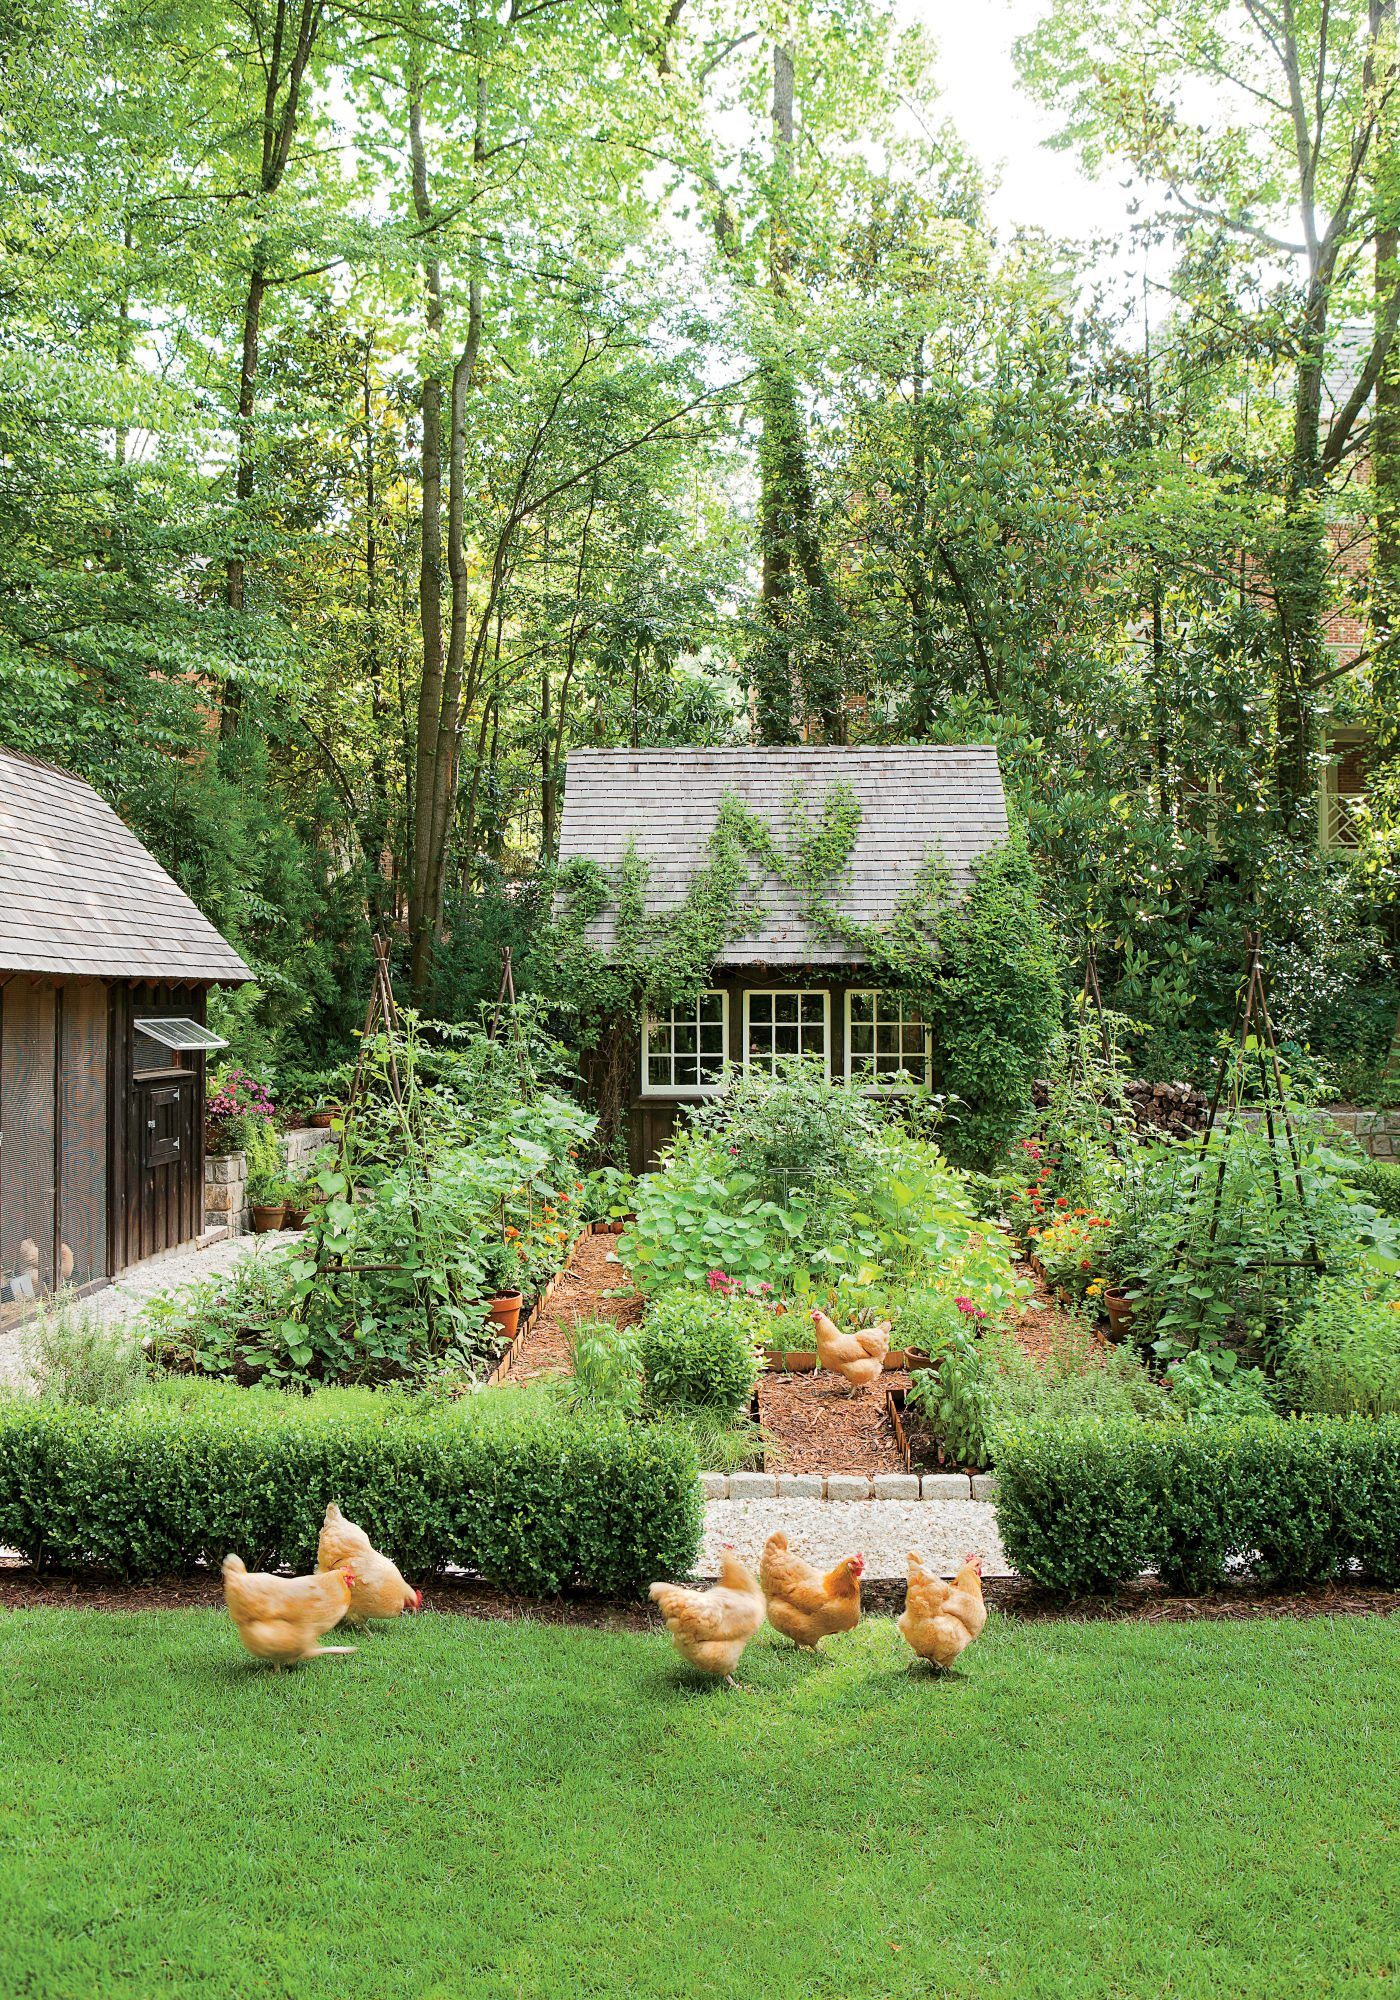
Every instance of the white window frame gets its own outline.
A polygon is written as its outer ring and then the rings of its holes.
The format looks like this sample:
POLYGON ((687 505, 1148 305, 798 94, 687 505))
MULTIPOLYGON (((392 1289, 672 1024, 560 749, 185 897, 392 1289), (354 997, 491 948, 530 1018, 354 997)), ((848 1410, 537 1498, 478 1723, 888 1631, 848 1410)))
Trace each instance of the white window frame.
MULTIPOLYGON (((643 1019, 640 1095, 645 1098, 705 1098, 720 1095, 726 1087, 730 1065, 729 1042, 729 992, 723 988, 703 989, 697 999, 693 1015, 685 1016, 674 1006, 657 1015, 658 1020, 673 1029, 680 1014, 681 1025, 694 1024, 699 1033, 699 1008, 702 1001, 717 995, 721 1001, 722 1072, 717 1082, 689 1085, 650 1083, 652 1010, 648 1007, 643 1019)), ((674 1078, 676 1056, 673 1039, 656 1054, 667 1058, 674 1078)))
POLYGON ((882 1077, 874 1068, 857 1070, 853 1065, 852 1048, 852 1003, 857 998, 869 998, 872 1002, 872 1032, 877 1045, 882 1000, 888 1007, 892 1002, 898 1009, 897 1024, 899 1028, 901 1059, 904 1053, 905 999, 901 993, 872 988, 848 988, 845 997, 845 1074, 847 1082, 869 1091, 896 1091, 919 1086, 932 1087, 932 1045, 929 1024, 924 1022, 924 1053, 921 1078, 912 1068, 907 1072, 912 1082, 893 1077, 882 1077))
POLYGON ((743 1067, 746 1072, 756 1068, 767 1074, 773 1074, 773 1062, 752 1063, 750 1052, 750 1032, 751 1000, 756 997, 770 997, 774 999, 791 995, 799 995, 799 1000, 819 994, 823 1003, 823 1057, 827 1079, 831 1079, 831 994, 828 988, 807 987, 803 988, 771 988, 745 989, 743 996, 743 1067))

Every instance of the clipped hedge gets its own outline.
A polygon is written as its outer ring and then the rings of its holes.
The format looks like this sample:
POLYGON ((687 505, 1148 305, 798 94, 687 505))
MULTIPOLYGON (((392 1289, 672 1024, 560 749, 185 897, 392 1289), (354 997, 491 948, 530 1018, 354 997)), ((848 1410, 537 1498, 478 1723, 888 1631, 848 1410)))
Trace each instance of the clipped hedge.
POLYGON ((1215 1585, 1236 1562, 1268 1581, 1318 1583, 1341 1575, 1355 1562, 1374 1582, 1400 1586, 1400 1418, 1305 1418, 1202 1421, 1178 1426, 1119 1421, 1059 1428, 1010 1430, 999 1443, 997 1509, 1001 1537, 1010 1561, 1021 1574, 1045 1586, 1072 1591, 1107 1589, 1154 1568, 1172 1588, 1199 1590, 1215 1585))
POLYGON ((1367 1159, 1363 1162, 1349 1163, 1347 1178, 1363 1196, 1381 1212, 1393 1218, 1400 1219, 1400 1162, 1367 1159))
POLYGON ((541 1414, 506 1422, 477 1419, 474 1404, 426 1408, 384 1397, 382 1407, 328 1411, 280 1397, 244 1392, 186 1408, 136 1404, 113 1410, 12 1403, 0 1413, 0 1540, 39 1565, 116 1571, 129 1578, 176 1572, 239 1552, 252 1568, 312 1569, 324 1507, 332 1498, 415 1578, 458 1565, 497 1585, 536 1594, 577 1586, 612 1592, 633 1591, 655 1578, 690 1573, 698 1550, 701 1510, 694 1445, 670 1427, 636 1425, 606 1413, 541 1414))

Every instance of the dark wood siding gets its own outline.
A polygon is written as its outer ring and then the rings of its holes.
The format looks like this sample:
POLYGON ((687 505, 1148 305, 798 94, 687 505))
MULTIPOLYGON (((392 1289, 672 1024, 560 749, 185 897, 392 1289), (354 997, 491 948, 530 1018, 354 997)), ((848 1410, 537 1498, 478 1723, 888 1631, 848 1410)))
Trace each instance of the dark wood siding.
POLYGON ((6 982, 0 994, 0 1188, 0 1270, 7 1276, 37 1266, 37 1280, 44 1288, 52 1285, 55 1275, 57 1195, 56 1117, 58 995, 54 984, 18 976, 6 982))
POLYGON ((101 981, 72 980, 59 989, 59 1162, 60 1274, 77 1287, 89 1284, 107 1274, 107 1219, 108 1197, 107 1113, 109 1081, 107 989, 101 981))

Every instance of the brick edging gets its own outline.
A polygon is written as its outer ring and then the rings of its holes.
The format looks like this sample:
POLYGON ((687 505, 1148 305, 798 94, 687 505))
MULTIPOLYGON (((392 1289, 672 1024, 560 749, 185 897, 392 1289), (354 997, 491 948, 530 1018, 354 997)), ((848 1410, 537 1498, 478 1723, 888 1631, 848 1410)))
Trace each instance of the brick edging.
POLYGON ((840 1501, 913 1501, 995 1500, 996 1478, 993 1473, 893 1473, 872 1475, 739 1472, 728 1474, 703 1471, 699 1476, 705 1500, 745 1500, 783 1498, 840 1501))

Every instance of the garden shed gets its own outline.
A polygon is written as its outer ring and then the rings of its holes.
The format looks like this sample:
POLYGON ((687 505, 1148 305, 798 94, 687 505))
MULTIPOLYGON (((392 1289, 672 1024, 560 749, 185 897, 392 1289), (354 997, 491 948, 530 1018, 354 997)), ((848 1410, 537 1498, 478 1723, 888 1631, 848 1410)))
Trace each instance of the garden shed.
MULTIPOLYGON (((817 817, 838 787, 854 798, 859 815, 848 857, 832 890, 837 909, 860 926, 887 922, 932 859, 943 863, 953 897, 967 889, 976 861, 1005 840, 1009 826, 997 755, 992 746, 933 747, 574 750, 568 760, 559 860, 592 862, 615 884, 630 853, 645 866, 647 909, 677 910, 707 856, 725 799, 738 800, 784 843, 794 806, 817 817)), ((635 1046, 629 1051, 628 1150, 634 1172, 652 1165, 683 1108, 720 1092, 731 1066, 773 1068, 783 1056, 802 1054, 824 1060, 829 1075, 876 1088, 935 1081, 929 1029, 904 997, 880 991, 855 947, 810 919, 800 889, 759 866, 753 928, 721 949, 707 988, 693 1004, 652 1012, 636 1024, 635 1046)), ((588 925, 586 940, 605 956, 617 945, 615 900, 588 925)))
POLYGON ((242 984, 251 976, 242 960, 97 793, 82 780, 22 753, 0 748, 0 1313, 63 1284, 91 1287, 140 1259, 197 1237, 202 1227, 204 1052, 223 1045, 205 1026, 207 992, 213 984, 242 984))

